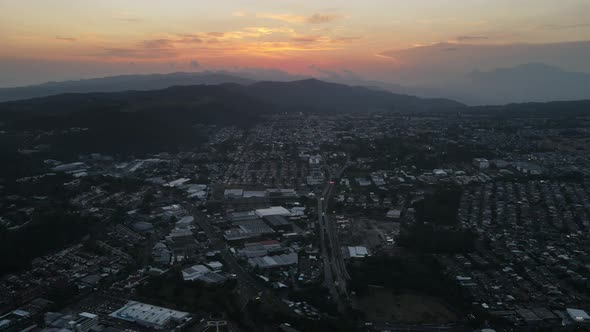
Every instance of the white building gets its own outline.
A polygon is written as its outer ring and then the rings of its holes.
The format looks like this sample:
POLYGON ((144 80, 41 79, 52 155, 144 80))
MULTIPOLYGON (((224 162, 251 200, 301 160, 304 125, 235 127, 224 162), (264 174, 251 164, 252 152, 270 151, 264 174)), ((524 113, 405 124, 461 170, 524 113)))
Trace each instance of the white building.
POLYGON ((366 247, 358 246, 350 246, 352 247, 348 247, 349 255, 352 258, 363 258, 369 256, 369 253, 366 247))
POLYGON ((476 158, 474 159, 473 160, 473 165, 479 169, 481 170, 489 168, 490 164, 488 160, 483 158, 476 158))
POLYGON ((222 283, 227 279, 218 273, 221 269, 223 265, 219 262, 212 262, 207 265, 212 266, 213 272, 205 265, 195 265, 186 269, 182 270, 183 279, 186 281, 199 281, 212 284, 217 283, 222 283))
POLYGON ((290 216, 291 212, 285 208, 280 206, 276 206, 264 209, 259 209, 255 211, 256 215, 260 218, 262 218, 266 216, 276 215, 285 216, 290 216))
POLYGON ((223 265, 221 262, 217 261, 211 261, 206 264, 211 270, 215 272, 219 272, 223 269, 223 265))
POLYGON ((139 324, 140 325, 157 329, 164 329, 181 324, 188 321, 190 317, 189 313, 174 310, 134 301, 130 301, 125 305, 109 315, 112 317, 139 324))
POLYGON ((179 179, 178 179, 171 181, 164 185, 164 186, 173 187, 177 187, 181 186, 190 181, 190 179, 186 178, 181 178, 179 179))
POLYGON ((433 172, 434 175, 437 176, 447 176, 447 172, 442 169, 434 169, 433 172))
POLYGON ((583 310, 571 308, 567 308, 566 311, 570 318, 576 323, 582 323, 586 324, 590 323, 590 315, 589 315, 583 310))
POLYGON ((64 164, 53 167, 52 170, 55 172, 69 172, 80 171, 85 169, 89 167, 85 163, 81 162, 73 162, 75 163, 64 164))
POLYGON ((386 217, 388 218, 395 219, 399 219, 401 216, 401 210, 397 209, 391 209, 386 213, 386 217))
POLYGON ((99 323, 98 316, 94 314, 86 312, 83 312, 78 315, 78 319, 70 321, 68 324, 71 330, 78 332, 86 332, 90 331, 93 327, 98 326, 99 323))
POLYGON ((204 265, 197 264, 197 265, 192 266, 183 270, 182 271, 183 279, 186 281, 192 281, 197 280, 203 275, 211 271, 209 268, 204 265))

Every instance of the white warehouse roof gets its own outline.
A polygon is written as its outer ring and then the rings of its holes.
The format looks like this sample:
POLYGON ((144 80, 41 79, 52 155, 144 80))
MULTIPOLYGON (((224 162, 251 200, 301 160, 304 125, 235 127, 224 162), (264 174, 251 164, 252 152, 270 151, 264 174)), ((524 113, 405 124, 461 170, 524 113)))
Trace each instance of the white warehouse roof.
POLYGON ((130 301, 121 308, 110 314, 109 316, 133 322, 146 326, 154 327, 158 329, 163 329, 172 321, 179 322, 189 317, 189 313, 156 306, 134 301, 130 301))
POLYGON ((350 257, 353 258, 363 258, 369 255, 368 251, 366 247, 358 246, 354 247, 348 247, 350 257))
POLYGON ((568 314, 573 321, 582 323, 586 323, 590 322, 590 317, 584 310, 569 308, 566 309, 566 310, 568 314))
POLYGON ((257 216, 261 218, 265 217, 266 216, 276 215, 285 216, 289 216, 291 215, 290 211, 283 207, 277 206, 273 207, 272 207, 264 209, 259 209, 255 211, 257 216))
POLYGON ((183 279, 186 281, 190 281, 198 279, 204 274, 210 272, 211 272, 210 269, 203 265, 198 264, 188 268, 182 270, 183 279))

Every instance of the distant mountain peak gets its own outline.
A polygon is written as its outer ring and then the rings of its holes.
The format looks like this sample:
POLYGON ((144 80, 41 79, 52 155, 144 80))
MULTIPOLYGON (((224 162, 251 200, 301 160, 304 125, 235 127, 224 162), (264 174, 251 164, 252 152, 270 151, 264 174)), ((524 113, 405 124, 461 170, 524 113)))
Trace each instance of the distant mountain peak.
POLYGON ((316 78, 307 78, 309 79, 305 79, 296 81, 294 82, 306 83, 313 84, 317 84, 319 83, 324 84, 329 83, 316 78))
POLYGON ((523 64, 520 64, 513 67, 506 67, 496 68, 492 70, 487 71, 483 71, 478 69, 472 71, 470 75, 472 76, 483 75, 491 75, 497 73, 514 73, 522 75, 525 74, 547 74, 564 73, 568 73, 568 71, 556 66, 543 63, 527 63, 523 64))

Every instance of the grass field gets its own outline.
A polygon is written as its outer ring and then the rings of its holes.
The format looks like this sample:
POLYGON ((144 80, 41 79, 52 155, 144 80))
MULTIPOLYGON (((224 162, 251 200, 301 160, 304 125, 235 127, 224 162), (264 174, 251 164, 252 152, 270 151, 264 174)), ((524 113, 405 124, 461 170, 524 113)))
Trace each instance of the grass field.
POLYGON ((457 315, 446 306, 443 301, 436 297, 427 295, 408 292, 404 293, 396 294, 389 290, 380 288, 370 289, 369 293, 356 301, 357 308, 366 314, 366 318, 371 321, 394 321, 402 323, 445 323, 452 322, 457 320, 457 315))

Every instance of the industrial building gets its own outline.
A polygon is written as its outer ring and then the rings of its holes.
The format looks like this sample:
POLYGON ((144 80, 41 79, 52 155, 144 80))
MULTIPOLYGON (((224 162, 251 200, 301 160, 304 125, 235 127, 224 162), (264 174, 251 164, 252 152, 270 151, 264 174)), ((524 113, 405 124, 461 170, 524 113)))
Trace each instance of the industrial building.
POLYGON ((95 314, 85 312, 81 312, 83 313, 78 314, 78 318, 69 322, 70 329, 76 332, 86 332, 91 331, 91 329, 99 324, 98 316, 95 314))
POLYGON ((275 268, 287 266, 294 265, 298 264, 298 257, 297 253, 290 253, 286 254, 271 256, 255 257, 248 259, 250 266, 257 267, 263 269, 275 268))
POLYGON ((186 281, 191 281, 196 280, 202 275, 208 272, 210 272, 210 269, 203 265, 198 264, 182 270, 183 279, 186 281))
POLYGON ((225 281, 226 278, 216 272, 220 272, 223 265, 218 262, 212 262, 207 264, 214 270, 211 272, 210 268, 204 265, 198 264, 185 269, 182 271, 183 279, 186 281, 201 281, 207 283, 220 283, 225 281))
POLYGON ((258 217, 263 218, 267 216, 276 215, 285 216, 289 216, 291 215, 290 211, 283 207, 277 206, 273 206, 273 207, 262 209, 257 209, 255 212, 258 217))
POLYGON ((293 227, 291 223, 284 217, 280 215, 268 215, 263 218, 269 226, 273 229, 277 231, 292 231, 293 227))
POLYGON ((369 253, 366 247, 358 246, 349 246, 348 249, 349 257, 352 258, 363 258, 369 256, 369 253))
POLYGON ((191 317, 189 313, 143 303, 134 301, 130 301, 121 308, 110 314, 110 316, 119 319, 136 323, 140 325, 157 329, 169 329, 187 322, 189 321, 191 317))

